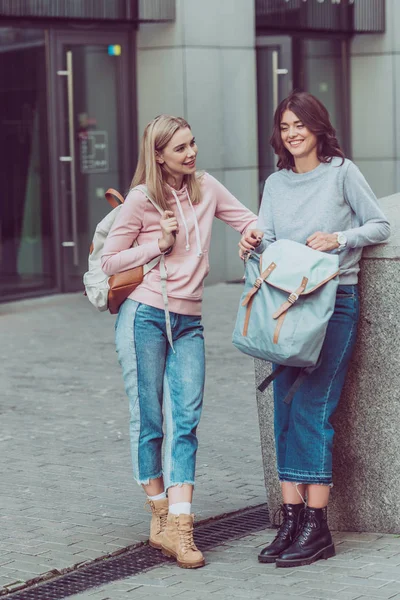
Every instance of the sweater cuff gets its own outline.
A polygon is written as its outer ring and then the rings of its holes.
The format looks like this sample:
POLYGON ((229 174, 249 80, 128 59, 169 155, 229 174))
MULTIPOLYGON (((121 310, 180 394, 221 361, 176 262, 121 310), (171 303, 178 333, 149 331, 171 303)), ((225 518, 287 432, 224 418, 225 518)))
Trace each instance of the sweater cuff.
POLYGON ((256 217, 252 222, 245 227, 241 232, 241 235, 245 235, 249 230, 252 230, 257 229, 257 224, 258 220, 256 217))
POLYGON ((148 243, 148 248, 149 252, 152 256, 151 260, 162 254, 168 253, 168 249, 166 252, 161 252, 158 242, 158 238, 157 240, 148 243))
POLYGON ((352 249, 356 248, 358 236, 355 230, 353 229, 351 230, 343 230, 342 233, 346 236, 347 240, 347 247, 352 249))
POLYGON ((163 252, 160 252, 162 255, 167 256, 171 253, 173 249, 173 245, 172 245, 163 252))

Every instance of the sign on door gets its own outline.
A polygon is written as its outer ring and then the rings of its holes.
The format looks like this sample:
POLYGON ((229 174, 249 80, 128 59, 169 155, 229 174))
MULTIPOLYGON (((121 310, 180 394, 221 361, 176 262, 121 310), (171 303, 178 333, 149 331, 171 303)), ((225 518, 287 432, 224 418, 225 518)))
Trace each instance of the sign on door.
POLYGON ((108 133, 105 131, 86 131, 79 134, 80 150, 80 169, 82 174, 108 172, 109 168, 108 147, 108 133))

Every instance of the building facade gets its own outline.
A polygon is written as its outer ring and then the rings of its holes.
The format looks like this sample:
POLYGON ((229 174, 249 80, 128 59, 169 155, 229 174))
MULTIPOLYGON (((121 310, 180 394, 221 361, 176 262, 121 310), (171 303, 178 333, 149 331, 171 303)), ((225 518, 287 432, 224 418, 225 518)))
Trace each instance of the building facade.
MULTIPOLYGON (((103 193, 109 187, 127 190, 136 164, 138 140, 147 122, 160 112, 184 116, 191 125, 199 146, 198 166, 210 172, 256 213, 264 180, 276 167, 268 142, 274 108, 292 89, 306 89, 316 95, 327 105, 345 151, 360 167, 379 196, 397 192, 400 181, 400 126, 397 118, 396 93, 400 78, 400 43, 395 34, 395 23, 400 21, 400 7, 397 0, 195 0, 21 0, 0 0, 0 133, 1 137, 0 260, 0 300, 6 300, 50 293, 81 290, 93 228, 108 210, 103 193)), ((243 268, 237 257, 237 234, 216 220, 210 254, 211 272, 207 282, 238 280, 243 268)))

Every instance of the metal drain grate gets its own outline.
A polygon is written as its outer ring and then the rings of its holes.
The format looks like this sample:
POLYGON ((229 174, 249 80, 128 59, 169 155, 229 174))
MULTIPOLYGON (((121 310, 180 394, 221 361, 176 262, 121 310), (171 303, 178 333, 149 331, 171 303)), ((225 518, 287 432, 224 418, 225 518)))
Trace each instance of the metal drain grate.
MULTIPOLYGON (((59 600, 84 591, 90 588, 138 574, 157 566, 173 561, 167 558, 159 551, 145 545, 114 557, 102 560, 57 577, 45 583, 40 583, 18 592, 10 593, 3 597, 9 600, 59 600)), ((267 505, 264 504, 235 513, 232 513, 196 524, 194 535, 196 543, 202 551, 219 545, 229 540, 242 537, 256 531, 262 530, 270 525, 267 505)))

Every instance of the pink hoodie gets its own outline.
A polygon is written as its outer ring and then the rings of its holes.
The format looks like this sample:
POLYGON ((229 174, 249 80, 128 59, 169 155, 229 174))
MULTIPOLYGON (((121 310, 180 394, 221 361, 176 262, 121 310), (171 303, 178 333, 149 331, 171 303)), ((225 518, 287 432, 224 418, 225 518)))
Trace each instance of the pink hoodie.
MULTIPOLYGON (((200 316, 204 280, 209 271, 209 250, 213 217, 217 217, 241 233, 256 225, 257 217, 237 200, 225 187, 209 174, 205 173, 201 180, 202 196, 200 204, 192 205, 185 186, 180 191, 171 190, 171 208, 174 212, 179 224, 179 230, 172 252, 165 256, 169 310, 181 314, 200 316)), ((102 269, 108 276, 145 264, 161 254, 157 241, 161 236, 160 215, 140 190, 132 190, 128 195, 112 227, 104 246, 102 258, 102 269), (136 238, 139 246, 131 247, 136 238)), ((128 298, 164 310, 164 303, 161 290, 160 267, 159 264, 145 275, 144 280, 128 298)))

